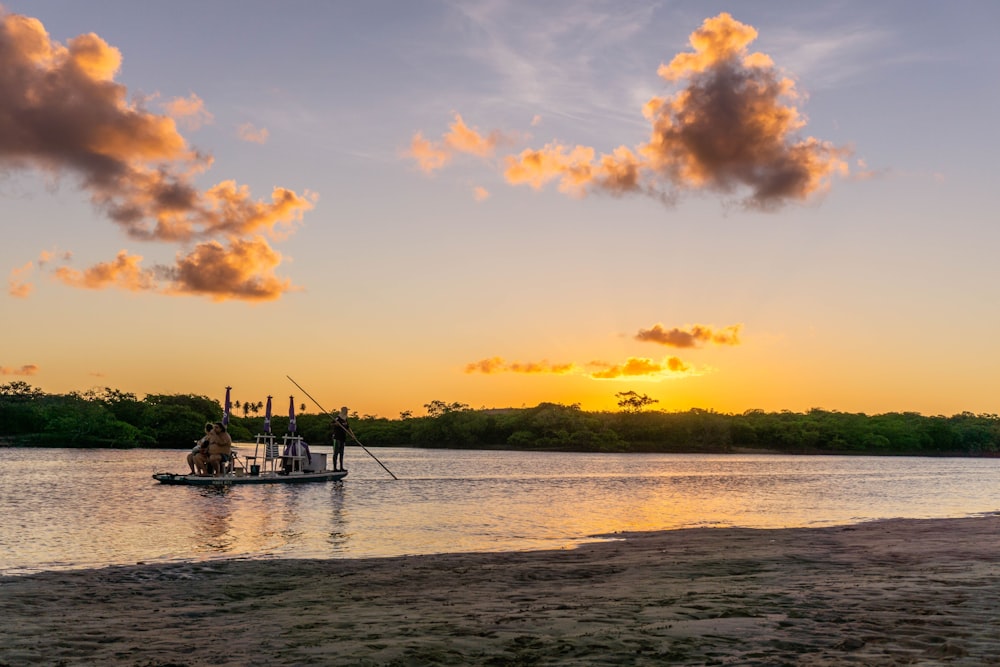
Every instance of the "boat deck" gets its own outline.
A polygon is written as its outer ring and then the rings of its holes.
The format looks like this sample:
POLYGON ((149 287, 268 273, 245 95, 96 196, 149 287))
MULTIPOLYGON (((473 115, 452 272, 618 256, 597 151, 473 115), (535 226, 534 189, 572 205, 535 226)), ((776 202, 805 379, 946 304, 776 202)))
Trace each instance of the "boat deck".
POLYGON ((344 479, 349 473, 345 470, 341 471, 325 470, 316 472, 262 472, 257 475, 228 473, 220 476, 205 476, 164 472, 155 473, 151 476, 162 484, 175 485, 220 486, 242 484, 279 484, 336 481, 344 479))

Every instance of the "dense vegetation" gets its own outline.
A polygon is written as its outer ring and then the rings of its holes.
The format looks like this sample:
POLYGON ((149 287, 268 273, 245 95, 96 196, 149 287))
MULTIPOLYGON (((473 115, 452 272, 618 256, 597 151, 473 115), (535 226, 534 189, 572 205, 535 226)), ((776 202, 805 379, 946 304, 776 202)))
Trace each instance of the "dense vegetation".
MULTIPOLYGON (((425 405, 428 415, 416 418, 405 412, 397 419, 353 415, 352 427, 359 440, 367 446, 394 446, 606 452, 727 452, 759 450, 789 453, 951 455, 984 456, 1000 453, 1000 419, 997 415, 964 413, 947 417, 905 413, 867 415, 814 409, 804 413, 751 411, 736 415, 697 409, 674 413, 646 410, 652 401, 629 392, 621 394, 621 412, 585 412, 575 405, 544 403, 528 409, 474 410, 463 404, 434 401, 425 405)), ((221 419, 222 408, 218 401, 195 395, 148 395, 142 399, 113 389, 61 395, 46 394, 21 381, 0 385, 0 443, 27 446, 133 447, 187 447, 201 434, 204 423, 221 419)), ((235 441, 247 441, 264 429, 258 403, 248 403, 230 417, 230 431, 235 441)), ((297 432, 311 443, 329 443, 329 416, 305 413, 297 415, 297 432)), ((288 416, 274 415, 271 430, 278 435, 287 432, 288 416)))

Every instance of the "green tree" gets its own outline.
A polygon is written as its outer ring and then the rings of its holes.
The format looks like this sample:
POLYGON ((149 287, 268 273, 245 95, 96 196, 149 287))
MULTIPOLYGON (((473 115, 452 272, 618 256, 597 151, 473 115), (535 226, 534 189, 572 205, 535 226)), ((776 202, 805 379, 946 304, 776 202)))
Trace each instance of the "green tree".
POLYGON ((423 406, 427 411, 429 417, 436 417, 453 412, 469 410, 469 406, 467 404, 456 402, 449 404, 439 400, 434 400, 423 406))
POLYGON ((37 398, 42 396, 43 392, 24 381, 17 380, 9 383, 0 384, 0 397, 7 397, 27 399, 37 398))
POLYGON ((615 396, 619 399, 617 404, 624 412, 635 413, 641 412, 644 408, 659 402, 659 399, 654 399, 644 394, 640 395, 634 391, 616 393, 615 396))

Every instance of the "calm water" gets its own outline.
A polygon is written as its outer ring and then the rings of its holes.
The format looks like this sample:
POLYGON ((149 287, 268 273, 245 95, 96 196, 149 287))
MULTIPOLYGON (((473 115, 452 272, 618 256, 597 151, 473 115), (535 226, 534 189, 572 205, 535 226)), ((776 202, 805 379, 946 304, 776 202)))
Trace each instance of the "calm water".
POLYGON ((159 485, 149 476, 156 471, 185 471, 184 450, 144 450, 0 449, 0 574, 127 564, 223 558, 347 558, 459 551, 487 551, 565 548, 606 533, 704 526, 780 527, 837 525, 890 517, 958 517, 992 512, 1000 508, 1000 460, 740 455, 605 455, 372 448, 372 453, 400 478, 395 481, 360 448, 347 448, 348 479, 339 483, 243 486, 218 489, 159 485))

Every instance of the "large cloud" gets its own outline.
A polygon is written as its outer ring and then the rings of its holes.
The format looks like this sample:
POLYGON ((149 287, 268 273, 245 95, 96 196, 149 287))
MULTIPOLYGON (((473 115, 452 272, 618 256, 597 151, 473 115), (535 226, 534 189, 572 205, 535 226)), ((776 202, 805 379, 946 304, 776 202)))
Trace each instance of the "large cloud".
MULTIPOLYGON (((848 150, 811 137, 800 137, 797 133, 805 127, 805 119, 795 105, 800 99, 793 81, 778 70, 769 56, 747 50, 758 32, 724 13, 706 20, 690 37, 691 52, 681 53, 659 68, 658 74, 672 86, 680 86, 674 94, 649 100, 641 111, 651 124, 650 139, 633 147, 621 146, 599 157, 595 148, 555 141, 540 148, 530 148, 504 158, 504 176, 509 184, 525 184, 538 189, 555 180, 562 192, 581 196, 593 191, 617 195, 639 192, 672 204, 683 191, 707 190, 737 197, 749 208, 774 209, 790 201, 802 201, 828 187, 834 174, 846 175, 848 150)), ((426 172, 441 168, 452 158, 448 138, 456 133, 454 128, 439 144, 416 134, 410 153, 426 172)))
MULTIPOLYGON (((276 186, 269 201, 254 200, 246 187, 226 180, 202 192, 193 179, 210 167, 212 159, 189 146, 170 116, 151 113, 139 102, 129 102, 125 87, 113 80, 121 64, 121 53, 92 32, 70 39, 65 45, 52 41, 41 22, 33 18, 7 13, 0 8, 0 169, 39 169, 59 176, 72 175, 100 209, 132 239, 183 244, 225 239, 229 250, 237 252, 249 245, 258 249, 268 244, 259 234, 282 239, 314 204, 316 195, 301 194, 276 186), (253 233, 252 242, 238 238, 253 233)), ((202 290, 179 290, 158 281, 157 275, 183 275, 188 266, 138 268, 138 259, 125 253, 113 260, 81 271, 64 270, 58 277, 67 283, 87 287, 111 286, 171 293, 206 293, 202 290)), ((270 259, 264 274, 233 283, 235 290, 211 292, 212 298, 260 299, 274 298, 272 289, 288 289, 291 283, 272 279, 270 259)), ((195 125, 212 120, 199 97, 193 95, 166 104, 170 113, 195 125)), ((215 258, 231 263, 242 256, 227 257, 224 252, 215 258)), ((268 247, 272 259, 281 257, 268 247)))

